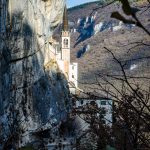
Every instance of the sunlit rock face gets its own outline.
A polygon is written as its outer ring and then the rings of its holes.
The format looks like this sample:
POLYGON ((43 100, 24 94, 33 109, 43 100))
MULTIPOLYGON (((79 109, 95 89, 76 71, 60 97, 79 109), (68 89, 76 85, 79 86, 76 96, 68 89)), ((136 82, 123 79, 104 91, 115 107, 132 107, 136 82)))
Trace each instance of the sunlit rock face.
POLYGON ((48 124, 59 124, 62 119, 64 120, 68 111, 69 111, 71 103, 69 101, 69 94, 67 82, 64 76, 60 71, 55 61, 51 59, 50 53, 50 49, 48 49, 48 41, 53 32, 54 28, 61 22, 65 3, 65 0, 8 0, 1 0, 0 3, 1 10, 0 17, 0 139, 0 149, 3 149, 3 147, 10 139, 14 144, 17 140, 17 145, 21 146, 30 142, 34 139, 32 133, 39 129, 44 125, 48 124))

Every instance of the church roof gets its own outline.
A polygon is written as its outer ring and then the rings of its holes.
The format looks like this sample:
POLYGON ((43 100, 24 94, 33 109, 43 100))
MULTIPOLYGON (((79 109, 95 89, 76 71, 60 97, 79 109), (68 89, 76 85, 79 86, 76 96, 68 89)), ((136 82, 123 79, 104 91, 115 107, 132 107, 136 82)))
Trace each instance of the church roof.
POLYGON ((66 5, 64 9, 63 20, 63 31, 68 31, 69 30, 68 23, 68 17, 66 5))

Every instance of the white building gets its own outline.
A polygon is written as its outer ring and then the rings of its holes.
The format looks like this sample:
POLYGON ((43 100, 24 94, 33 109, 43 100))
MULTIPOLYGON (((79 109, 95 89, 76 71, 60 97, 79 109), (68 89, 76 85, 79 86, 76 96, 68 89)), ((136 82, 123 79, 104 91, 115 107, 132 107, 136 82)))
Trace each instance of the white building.
POLYGON ((76 150, 74 143, 76 142, 75 139, 76 138, 66 138, 66 140, 58 138, 59 139, 54 139, 56 140, 52 143, 48 143, 47 148, 49 150, 59 150, 57 149, 62 150, 76 150))
MULTIPOLYGON (((112 126, 113 118, 113 101, 108 99, 103 99, 91 100, 85 99, 81 99, 77 101, 76 102, 76 110, 81 110, 79 109, 83 110, 83 108, 84 108, 89 105, 91 105, 89 104, 93 101, 96 103, 99 110, 103 110, 103 118, 104 116, 103 120, 106 125, 112 126)), ((99 113, 96 114, 99 115, 99 113)))
POLYGON ((71 63, 70 60, 70 49, 71 51, 70 44, 70 33, 68 24, 67 11, 66 6, 64 10, 63 22, 63 26, 61 38, 61 47, 60 49, 60 44, 56 41, 54 39, 50 38, 49 42, 49 46, 51 50, 51 58, 52 58, 57 61, 58 64, 60 69, 64 74, 66 77, 68 81, 70 89, 70 92, 74 94, 76 93, 76 88, 78 88, 78 63, 71 63))
POLYGON ((69 71, 70 71, 69 75, 70 87, 70 92, 74 94, 76 93, 76 88, 78 88, 78 63, 72 63, 71 65, 70 63, 69 71))
MULTIPOLYGON (((60 49, 60 44, 51 38, 49 41, 50 45, 48 45, 55 48, 51 48, 53 57, 55 58, 58 64, 61 71, 63 72, 67 79, 69 84, 70 91, 72 94, 76 94, 79 89, 78 86, 78 63, 71 63, 70 58, 70 49, 71 51, 70 44, 70 33, 68 25, 67 13, 67 9, 65 8, 64 12, 63 21, 63 26, 61 38, 61 47, 60 49)), ((104 120, 106 124, 111 126, 112 122, 112 110, 113 104, 112 100, 108 100, 98 99, 99 100, 94 100, 96 103, 99 109, 104 109, 105 114, 104 115, 104 120)), ((76 106, 76 109, 84 107, 86 105, 90 104, 91 101, 94 101, 92 100, 85 100, 81 99, 81 100, 76 101, 75 108, 76 106)), ((91 46, 87 46, 87 49, 91 48, 89 47, 91 46)))

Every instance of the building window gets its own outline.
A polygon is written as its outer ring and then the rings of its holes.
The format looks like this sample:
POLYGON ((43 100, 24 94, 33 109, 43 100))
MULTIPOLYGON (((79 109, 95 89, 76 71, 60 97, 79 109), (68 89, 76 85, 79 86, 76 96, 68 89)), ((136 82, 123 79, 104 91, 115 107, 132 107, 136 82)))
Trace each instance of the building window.
POLYGON ((61 51, 60 46, 57 44, 55 45, 56 53, 60 53, 61 51))
POLYGON ((74 78, 74 75, 72 75, 72 78, 74 78))
POLYGON ((101 101, 101 105, 106 105, 106 101, 101 101))
POLYGON ((74 66, 72 66, 72 70, 74 70, 74 66))
POLYGON ((64 43, 62 44, 64 44, 64 48, 68 48, 68 39, 64 39, 64 43))

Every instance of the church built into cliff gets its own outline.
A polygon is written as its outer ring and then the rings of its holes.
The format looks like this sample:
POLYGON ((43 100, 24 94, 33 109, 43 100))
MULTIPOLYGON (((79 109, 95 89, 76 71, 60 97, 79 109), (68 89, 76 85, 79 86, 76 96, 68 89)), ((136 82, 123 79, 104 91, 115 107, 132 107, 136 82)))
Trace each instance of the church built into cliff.
POLYGON ((49 41, 49 46, 52 47, 48 49, 53 49, 53 51, 51 51, 51 56, 56 60, 61 71, 63 72, 69 83, 70 92, 74 94, 76 93, 76 90, 78 86, 78 63, 71 63, 70 57, 70 53, 71 49, 70 43, 71 37, 70 39, 70 34, 68 22, 67 12, 67 8, 65 6, 63 17, 63 26, 61 36, 61 44, 52 38, 49 41))

